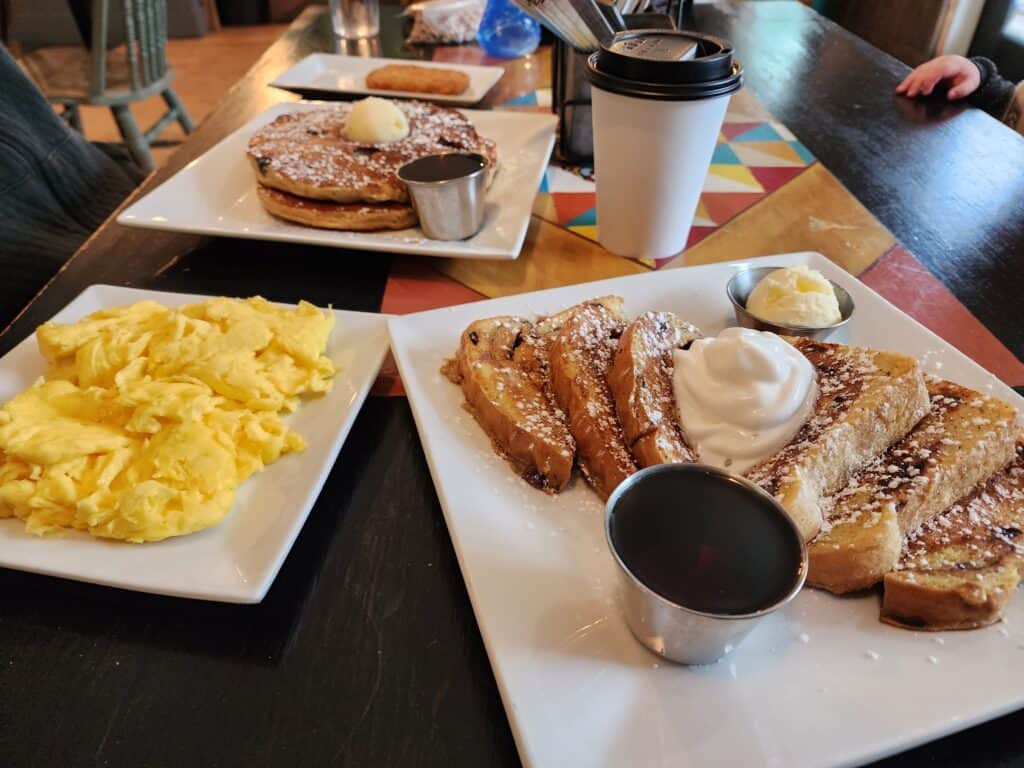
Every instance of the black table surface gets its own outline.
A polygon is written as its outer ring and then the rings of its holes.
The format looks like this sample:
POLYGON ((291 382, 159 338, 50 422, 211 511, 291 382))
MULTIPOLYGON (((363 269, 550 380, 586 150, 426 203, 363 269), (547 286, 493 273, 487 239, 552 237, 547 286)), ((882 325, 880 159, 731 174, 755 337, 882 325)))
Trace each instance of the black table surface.
MULTIPOLYGON (((0 569, 0 766, 123 766, 516 765, 518 756, 405 399, 369 398, 313 510, 267 598, 259 606, 233 606, 133 593, 0 569)), ((1024 243, 1024 140, 984 114, 935 102, 913 105, 890 95, 907 68, 845 32, 797 2, 762 2, 696 8, 698 26, 733 40, 744 62, 748 83, 773 113, 1019 357, 1024 339, 1020 261, 1024 243)), ((1 355, 88 285, 99 282, 199 293, 260 294, 282 302, 305 299, 346 309, 378 310, 390 262, 387 255, 128 230, 109 221, 0 338, 1 355)), ((268 105, 264 83, 307 53, 331 47, 325 20, 306 13, 235 88, 152 185, 268 105)), ((1024 713, 1016 713, 892 758, 893 764, 929 766, 1009 766, 1024 763, 1024 713)), ((572 712, 566 712, 566 738, 572 738, 572 712)), ((879 696, 913 694, 880 690, 879 696)))

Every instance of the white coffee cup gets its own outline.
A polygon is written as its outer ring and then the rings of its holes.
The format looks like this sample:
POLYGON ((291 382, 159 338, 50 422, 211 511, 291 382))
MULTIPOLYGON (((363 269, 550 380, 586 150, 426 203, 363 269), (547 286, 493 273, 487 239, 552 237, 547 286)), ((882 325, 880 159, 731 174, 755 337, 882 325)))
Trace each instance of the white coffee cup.
POLYGON ((612 42, 588 59, 588 78, 591 84, 598 233, 599 242, 613 253, 633 258, 659 259, 674 256, 684 249, 731 94, 742 86, 742 70, 733 58, 731 45, 720 39, 688 32, 657 30, 637 30, 618 34, 612 42))

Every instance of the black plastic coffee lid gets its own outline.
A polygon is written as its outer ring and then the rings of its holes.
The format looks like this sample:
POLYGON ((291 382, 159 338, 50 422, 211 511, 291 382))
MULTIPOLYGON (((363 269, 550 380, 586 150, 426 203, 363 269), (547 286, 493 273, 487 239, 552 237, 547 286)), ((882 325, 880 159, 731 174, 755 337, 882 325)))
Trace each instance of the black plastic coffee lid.
POLYGON ((693 32, 658 29, 622 31, 608 44, 588 58, 588 81, 594 86, 602 90, 634 97, 659 100, 702 100, 732 93, 742 87, 742 68, 734 56, 731 44, 720 38, 693 32))

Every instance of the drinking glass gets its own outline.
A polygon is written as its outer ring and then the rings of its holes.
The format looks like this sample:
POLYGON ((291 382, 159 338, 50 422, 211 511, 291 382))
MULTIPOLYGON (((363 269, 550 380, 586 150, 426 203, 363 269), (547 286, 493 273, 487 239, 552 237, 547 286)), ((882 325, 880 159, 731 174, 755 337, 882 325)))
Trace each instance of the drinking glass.
POLYGON ((379 32, 379 0, 330 0, 329 5, 332 24, 335 35, 345 39, 360 39, 376 36, 379 32))
POLYGON ((335 35, 333 53, 342 55, 360 57, 380 57, 382 53, 381 43, 379 35, 367 38, 355 39, 348 39, 335 35))

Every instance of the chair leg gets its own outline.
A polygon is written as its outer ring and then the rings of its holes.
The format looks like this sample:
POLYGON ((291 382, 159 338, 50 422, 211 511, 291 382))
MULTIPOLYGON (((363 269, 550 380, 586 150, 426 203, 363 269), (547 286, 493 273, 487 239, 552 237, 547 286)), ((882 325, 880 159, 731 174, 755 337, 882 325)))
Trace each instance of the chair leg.
POLYGON ((110 106, 121 133, 135 162, 147 172, 151 172, 156 168, 147 143, 135 120, 135 119, 127 105, 110 106))
POLYGON ((79 133, 83 133, 80 110, 77 104, 67 104, 65 107, 65 115, 70 126, 79 133))
POLYGON ((169 88, 162 93, 163 99, 169 108, 177 113, 177 118, 183 130, 186 134, 190 134, 195 128, 194 124, 183 104, 177 96, 173 89, 169 88))

